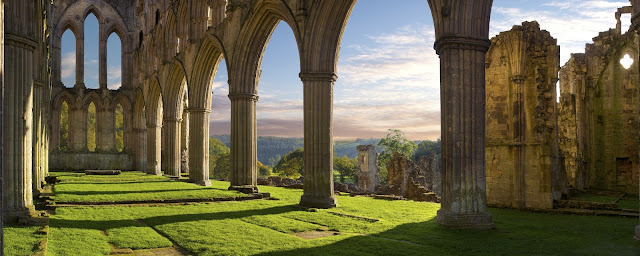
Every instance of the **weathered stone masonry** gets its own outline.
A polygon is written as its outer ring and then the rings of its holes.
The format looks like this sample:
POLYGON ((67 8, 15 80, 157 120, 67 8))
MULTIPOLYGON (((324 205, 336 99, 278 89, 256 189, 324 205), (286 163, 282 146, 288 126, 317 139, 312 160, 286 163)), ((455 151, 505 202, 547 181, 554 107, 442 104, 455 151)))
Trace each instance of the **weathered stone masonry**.
POLYGON ((486 130, 487 196, 489 204, 506 207, 548 209, 553 208, 553 200, 558 199, 565 193, 566 176, 559 164, 559 150, 557 142, 556 107, 556 98, 555 85, 558 80, 559 60, 560 48, 548 32, 540 29, 538 23, 534 22, 523 22, 521 26, 514 26, 512 30, 501 33, 492 39, 492 45, 487 53, 486 62, 486 109, 487 113, 486 130))

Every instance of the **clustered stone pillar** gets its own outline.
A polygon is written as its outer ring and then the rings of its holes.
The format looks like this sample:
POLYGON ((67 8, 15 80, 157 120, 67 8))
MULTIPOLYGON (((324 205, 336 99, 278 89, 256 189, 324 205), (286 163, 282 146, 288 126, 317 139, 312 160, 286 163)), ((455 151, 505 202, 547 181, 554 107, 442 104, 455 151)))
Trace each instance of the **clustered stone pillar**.
POLYGON ((337 206, 337 201, 334 194, 333 173, 333 148, 332 133, 333 93, 333 87, 334 83, 337 78, 336 74, 331 72, 301 72, 300 77, 303 83, 304 105, 304 192, 301 198, 300 205, 307 207, 322 208, 331 208, 337 206))
POLYGON ((189 182, 204 186, 210 186, 211 184, 209 178, 209 148, 208 133, 210 109, 204 108, 189 108, 188 110, 190 118, 190 122, 189 135, 190 139, 189 148, 189 182))
POLYGON ((12 0, 7 6, 8 19, 5 28, 7 32, 5 36, 5 54, 3 62, 6 74, 4 82, 2 108, 2 139, 3 143, 2 162, 4 216, 5 220, 12 221, 22 216, 29 216, 34 209, 33 202, 32 186, 33 112, 34 54, 37 44, 32 38, 34 31, 33 23, 28 21, 29 17, 33 14, 34 3, 20 3, 12 0))
POLYGON ((228 95, 231 101, 231 146, 230 151, 231 183, 229 189, 236 190, 246 193, 254 193, 258 192, 257 181, 257 139, 256 116, 256 104, 259 97, 253 94, 240 94, 236 93, 228 95))
POLYGON ((116 152, 115 143, 115 114, 114 110, 108 106, 105 106, 101 109, 97 109, 96 117, 97 121, 96 139, 97 143, 96 147, 96 151, 101 152, 116 152))
MULTIPOLYGON (((106 36, 101 30, 100 34, 99 47, 99 88, 104 91, 107 89, 107 41, 106 36)), ((101 28, 105 27, 104 24, 101 24, 101 28)))
POLYGON ((441 73, 441 85, 442 159, 442 199, 441 208, 437 213, 436 222, 446 227, 461 228, 488 229, 493 228, 492 218, 487 210, 486 197, 485 164, 485 71, 485 54, 490 45, 490 41, 486 39, 451 35, 439 38, 435 44, 435 49, 440 57, 441 73))
POLYGON ((166 163, 165 170, 165 174, 171 177, 181 177, 180 169, 181 157, 180 150, 181 146, 180 143, 181 121, 180 119, 167 117, 168 118, 164 118, 164 123, 163 127, 164 129, 165 135, 163 139, 165 140, 164 146, 164 156, 167 159, 163 159, 166 163))
POLYGON ((79 35, 76 35, 76 81, 75 88, 85 88, 84 81, 84 36, 83 32, 78 32, 79 35))
MULTIPOLYGON (((631 20, 632 26, 636 31, 639 35, 640 33, 640 0, 631 0, 631 1, 633 8, 633 14, 631 20)), ((635 234, 634 238, 639 241, 640 241, 640 221, 639 224, 635 229, 635 234)), ((640 60, 640 55, 635 55, 638 57, 636 61, 640 60)), ((640 185, 639 187, 639 198, 640 196, 640 185)), ((639 205, 639 210, 640 208, 640 203, 639 205)), ((637 66, 640 68, 640 65, 637 66)), ((640 170, 635 170, 639 171, 640 173, 640 170)), ((640 180, 639 178, 639 182, 640 184, 640 180)), ((640 154, 640 152, 637 153, 640 154)))
POLYGON ((135 138, 137 139, 136 141, 136 145, 137 147, 135 151, 135 156, 136 161, 135 166, 136 170, 141 171, 143 172, 147 170, 146 165, 147 157, 146 152, 147 154, 146 136, 147 138, 147 130, 143 128, 134 128, 135 138))
POLYGON ((161 130, 162 126, 157 124, 147 124, 147 164, 147 174, 158 175, 162 175, 161 168, 161 151, 160 153, 161 145, 161 130))
POLYGON ((74 151, 78 152, 87 151, 87 116, 82 104, 75 104, 74 107, 69 109, 70 114, 69 125, 69 138, 70 148, 74 151))

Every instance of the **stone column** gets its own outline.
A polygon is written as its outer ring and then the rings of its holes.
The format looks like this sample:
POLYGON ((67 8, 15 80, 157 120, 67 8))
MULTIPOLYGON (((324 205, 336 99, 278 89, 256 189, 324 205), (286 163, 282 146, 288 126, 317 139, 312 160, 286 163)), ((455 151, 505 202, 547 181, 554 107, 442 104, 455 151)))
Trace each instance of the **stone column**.
POLYGON ((84 42, 83 33, 78 33, 82 35, 76 35, 76 81, 75 88, 85 88, 84 79, 84 42))
POLYGON ((189 182, 204 186, 210 186, 211 184, 209 178, 209 142, 208 137, 209 129, 209 119, 210 109, 202 108, 189 108, 188 110, 190 117, 190 121, 189 136, 190 140, 189 147, 189 182))
POLYGON ((97 128, 96 135, 97 144, 96 147, 96 151, 101 152, 116 152, 115 141, 115 114, 114 109, 108 108, 110 107, 105 107, 105 109, 99 110, 96 111, 97 128))
POLYGON ((231 180, 229 189, 236 190, 246 193, 258 193, 257 180, 257 140, 256 117, 256 103, 259 97, 253 94, 230 94, 229 97, 231 101, 231 141, 230 154, 231 180))
POLYGON ((492 217, 487 210, 486 199, 485 160, 485 54, 490 45, 490 40, 459 36, 443 36, 436 41, 435 48, 440 57, 441 73, 441 89, 442 161, 442 198, 441 209, 437 212, 436 222, 447 227, 471 229, 493 229, 492 217))
POLYGON ((33 111, 34 53, 37 43, 28 36, 21 33, 24 28, 20 23, 26 22, 27 18, 22 16, 29 12, 19 9, 33 7, 33 3, 20 7, 21 3, 14 1, 7 8, 9 16, 5 25, 8 32, 5 36, 5 57, 3 62, 6 73, 4 84, 2 135, 3 145, 2 162, 4 217, 5 221, 14 221, 18 218, 28 216, 34 210, 32 188, 33 111))
POLYGON ((155 124, 147 124, 147 143, 146 141, 147 149, 147 159, 146 163, 147 169, 147 174, 156 175, 162 175, 161 168, 161 151, 160 153, 161 145, 161 130, 162 126, 155 124))
POLYGON ((301 198, 300 205, 307 207, 322 208, 331 208, 337 206, 337 201, 334 194, 333 177, 333 148, 332 133, 333 87, 334 83, 337 78, 336 73, 310 72, 303 72, 299 74, 304 86, 304 193, 301 198))
MULTIPOLYGON (((99 87, 102 91, 107 89, 107 44, 106 35, 102 35, 105 34, 101 32, 101 37, 102 37, 99 42, 99 87)), ((102 23, 100 27, 104 27, 102 23)))
POLYGON ((181 126, 181 133, 180 131, 181 137, 180 146, 181 146, 180 150, 181 158, 181 170, 179 170, 183 173, 189 173, 188 162, 189 137, 189 112, 185 109, 183 112, 181 126), (186 152, 186 155, 184 160, 182 156, 183 152, 186 152))
POLYGON ((143 172, 147 170, 146 166, 147 156, 147 147, 146 143, 147 133, 147 129, 141 129, 135 128, 134 131, 137 144, 136 147, 137 145, 135 152, 135 167, 137 171, 141 171, 143 172))
POLYGON ((228 95, 231 100, 231 148, 229 157, 231 161, 231 185, 229 189, 237 190, 246 193, 258 193, 257 178, 257 163, 258 159, 256 119, 256 103, 258 100, 258 95, 252 94, 243 94, 237 93, 228 95))
MULTIPOLYGON (((633 8, 633 12, 631 20, 632 26, 636 32, 636 33, 640 34, 640 0, 631 0, 631 1, 633 8)), ((635 234, 634 238, 639 241, 640 241, 640 223, 639 221, 639 225, 635 227, 635 234)), ((636 60, 636 61, 640 60, 640 56, 639 54, 636 60)), ((640 196, 640 185, 639 187, 639 198, 640 196)), ((640 68, 640 65, 637 66, 640 68)), ((640 173, 640 170, 635 170, 639 171, 640 173)), ((639 208, 640 210, 640 206, 639 204, 639 208)), ((640 184, 640 179, 639 182, 640 184)))
POLYGON ((81 104, 75 104, 73 108, 69 108, 69 144, 69 148, 73 151, 80 152, 88 150, 87 145, 87 112, 81 104))
POLYGON ((164 123, 163 128, 164 128, 165 136, 162 138, 165 140, 164 147, 164 157, 167 157, 164 160, 166 163, 164 171, 166 176, 181 178, 180 167, 180 154, 180 145, 181 120, 174 118, 167 118, 169 117, 163 119, 164 123))
POLYGON ((44 175, 42 171, 42 164, 41 160, 42 158, 41 143, 42 135, 41 137, 42 125, 42 114, 41 103, 43 95, 43 90, 44 82, 35 80, 34 82, 33 103, 33 138, 32 143, 33 156, 32 165, 33 177, 32 175, 33 191, 35 196, 38 196, 42 189, 42 185, 44 182, 44 175))

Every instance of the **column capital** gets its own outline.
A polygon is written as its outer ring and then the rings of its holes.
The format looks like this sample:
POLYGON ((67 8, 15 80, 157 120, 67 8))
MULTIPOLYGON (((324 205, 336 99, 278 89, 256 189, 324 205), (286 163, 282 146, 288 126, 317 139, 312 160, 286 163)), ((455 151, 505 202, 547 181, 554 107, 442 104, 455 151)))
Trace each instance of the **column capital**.
POLYGON ((228 96, 231 101, 238 100, 246 100, 246 101, 250 100, 258 102, 259 96, 255 94, 245 93, 230 93, 228 96))
POLYGON ((205 108, 189 108, 185 109, 187 112, 192 113, 210 113, 211 111, 211 109, 205 108))
POLYGON ((336 81, 338 77, 335 72, 300 72, 299 77, 300 77, 302 81, 329 81, 334 82, 336 81))
POLYGON ((18 35, 11 33, 5 33, 5 44, 17 47, 23 48, 28 50, 33 51, 37 48, 37 45, 36 41, 31 38, 18 35))
POLYGON ((484 38, 477 38, 465 36, 457 35, 446 35, 436 40, 434 44, 434 48, 438 56, 442 50, 449 49, 459 49, 479 51, 483 52, 487 52, 491 44, 491 40, 484 38))

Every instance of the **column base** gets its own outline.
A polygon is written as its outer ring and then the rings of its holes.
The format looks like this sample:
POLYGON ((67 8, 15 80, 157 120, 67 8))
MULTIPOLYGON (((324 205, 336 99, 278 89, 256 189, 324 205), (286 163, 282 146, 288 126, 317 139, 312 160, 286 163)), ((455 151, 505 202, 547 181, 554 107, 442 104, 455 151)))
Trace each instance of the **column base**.
POLYGON ((193 183, 197 185, 204 186, 208 187, 211 186, 211 181, 208 179, 204 180, 197 180, 199 181, 193 180, 189 180, 190 183, 193 183))
POLYGON ((461 214, 447 213, 442 210, 438 210, 437 215, 435 221, 440 225, 448 228, 457 229, 469 229, 486 230, 495 228, 492 217, 488 212, 485 214, 461 214))
POLYGON ((33 217, 35 217, 39 215, 35 209, 34 206, 30 206, 23 209, 5 209, 3 213, 3 222, 8 223, 16 223, 20 221, 20 220, 29 219, 33 217))
POLYGON ((234 190, 238 191, 242 193, 249 194, 259 193, 259 190, 257 186, 249 185, 243 185, 239 186, 231 186, 227 189, 230 190, 234 190))
POLYGON ((321 197, 314 197, 306 195, 302 195, 301 198, 299 205, 304 207, 315 208, 319 208, 324 209, 333 208, 337 206, 337 200, 335 196, 325 197, 319 198, 321 197))
POLYGON ((634 238, 635 240, 640 241, 640 225, 636 226, 635 230, 635 234, 634 238))

